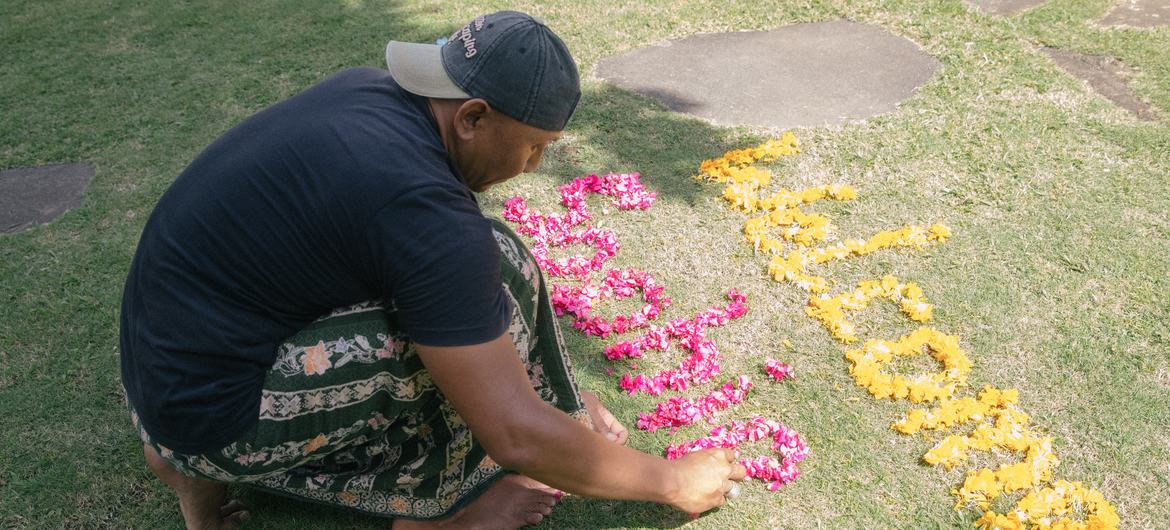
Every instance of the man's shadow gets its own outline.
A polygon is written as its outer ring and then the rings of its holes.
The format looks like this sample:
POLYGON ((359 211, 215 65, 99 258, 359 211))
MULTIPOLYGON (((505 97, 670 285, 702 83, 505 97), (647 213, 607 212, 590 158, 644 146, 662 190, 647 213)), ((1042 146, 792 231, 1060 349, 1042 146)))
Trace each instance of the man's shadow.
POLYGON ((574 496, 566 496, 548 518, 536 528, 597 529, 646 528, 676 528, 693 521, 688 515, 667 506, 644 502, 612 501, 586 498, 574 496))
MULTIPOLYGON (((247 525, 248 529, 289 528, 289 523, 296 522, 298 528, 345 528, 386 530, 391 519, 361 513, 353 510, 285 497, 254 488, 240 487, 235 489, 234 495, 248 506, 252 516, 247 525)), ((616 529, 633 527, 666 529, 679 527, 692 521, 688 515, 663 505, 642 502, 612 501, 566 496, 542 523, 530 528, 583 529, 616 529)))

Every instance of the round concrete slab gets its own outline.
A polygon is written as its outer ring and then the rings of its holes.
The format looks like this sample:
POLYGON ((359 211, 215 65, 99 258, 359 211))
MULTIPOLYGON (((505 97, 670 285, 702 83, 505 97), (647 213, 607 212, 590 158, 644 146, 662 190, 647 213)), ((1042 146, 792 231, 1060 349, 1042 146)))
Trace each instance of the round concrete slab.
POLYGON ((1155 27, 1170 25, 1170 0, 1122 0, 1097 23, 1104 26, 1155 27))
POLYGON ((1004 16, 1011 16, 1025 11, 1045 3, 1048 0, 968 0, 968 4, 973 6, 980 11, 989 14, 1004 16))
POLYGON ((15 233, 52 220, 66 212, 81 205, 85 190, 95 173, 94 165, 81 163, 41 166, 0 171, 0 233, 15 233))
POLYGON ((601 60, 596 74, 617 86, 657 99, 670 109, 698 116, 720 125, 743 125, 782 128, 833 125, 890 112, 931 77, 941 64, 921 50, 915 43, 878 27, 844 21, 789 25, 772 31, 706 34, 639 49, 601 60))

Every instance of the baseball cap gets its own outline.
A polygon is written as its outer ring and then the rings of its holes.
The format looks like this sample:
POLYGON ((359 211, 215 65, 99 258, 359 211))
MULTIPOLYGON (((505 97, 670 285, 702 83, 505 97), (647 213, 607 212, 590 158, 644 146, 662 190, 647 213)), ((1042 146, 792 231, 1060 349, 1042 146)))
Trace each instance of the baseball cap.
POLYGON ((541 21, 529 15, 513 11, 501 11, 475 18, 457 32, 443 45, 390 41, 386 49, 386 58, 389 71, 401 88, 418 95, 443 99, 483 98, 495 109, 523 123, 549 131, 562 131, 581 97, 577 67, 564 43, 541 21))

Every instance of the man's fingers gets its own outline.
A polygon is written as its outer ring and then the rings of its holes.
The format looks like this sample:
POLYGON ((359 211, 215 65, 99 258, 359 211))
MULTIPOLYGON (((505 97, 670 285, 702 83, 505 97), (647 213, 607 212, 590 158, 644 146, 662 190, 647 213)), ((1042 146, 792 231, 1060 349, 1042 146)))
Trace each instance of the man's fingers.
POLYGON ((607 410, 605 410, 604 415, 605 421, 607 428, 614 436, 613 440, 619 444, 624 445, 628 437, 628 430, 617 420, 615 416, 607 410))
POLYGON ((622 425, 618 422, 617 437, 617 443, 620 445, 625 445, 628 439, 628 430, 622 425))
MULTIPOLYGON (((596 401, 596 412, 606 432, 604 433, 609 440, 624 446, 628 438, 628 431, 622 423, 606 408, 592 394, 588 394, 596 401)), ((582 392, 582 396, 588 393, 582 392)))

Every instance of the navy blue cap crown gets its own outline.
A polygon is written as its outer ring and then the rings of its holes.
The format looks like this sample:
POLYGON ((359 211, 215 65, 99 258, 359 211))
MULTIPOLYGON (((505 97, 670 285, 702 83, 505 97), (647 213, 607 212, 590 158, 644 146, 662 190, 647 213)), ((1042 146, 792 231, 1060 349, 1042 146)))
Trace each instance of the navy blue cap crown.
POLYGON ((484 99, 497 110, 521 122, 550 131, 562 131, 580 99, 580 84, 576 65, 564 43, 542 22, 526 14, 512 11, 501 11, 477 18, 453 34, 441 49, 442 64, 450 80, 472 97, 484 99))

